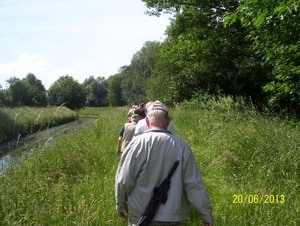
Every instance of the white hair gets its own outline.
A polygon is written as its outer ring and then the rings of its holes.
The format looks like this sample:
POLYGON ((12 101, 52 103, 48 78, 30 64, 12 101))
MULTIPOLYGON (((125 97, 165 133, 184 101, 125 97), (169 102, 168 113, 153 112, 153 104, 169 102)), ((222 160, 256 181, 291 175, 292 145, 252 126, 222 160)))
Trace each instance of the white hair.
POLYGON ((148 112, 147 116, 149 120, 150 125, 154 125, 154 126, 158 123, 156 122, 162 123, 160 122, 166 123, 168 120, 168 113, 164 111, 160 110, 150 110, 152 111, 148 112))

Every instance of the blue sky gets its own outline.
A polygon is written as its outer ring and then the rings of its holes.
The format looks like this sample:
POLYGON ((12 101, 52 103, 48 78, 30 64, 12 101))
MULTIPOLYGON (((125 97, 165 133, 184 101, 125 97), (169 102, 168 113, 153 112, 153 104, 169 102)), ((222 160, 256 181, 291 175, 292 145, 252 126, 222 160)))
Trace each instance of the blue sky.
POLYGON ((118 73, 120 66, 129 65, 134 54, 142 48, 146 41, 162 41, 166 38, 164 32, 170 23, 169 19, 170 15, 164 15, 158 18, 144 14, 147 6, 140 0, 61 0, 0 0, 1 5, 0 10, 0 83, 5 89, 7 79, 13 76, 21 79, 29 73, 33 73, 42 82, 46 89, 61 76, 68 74, 81 83, 86 78, 92 75, 95 77, 102 76, 106 77, 118 73))

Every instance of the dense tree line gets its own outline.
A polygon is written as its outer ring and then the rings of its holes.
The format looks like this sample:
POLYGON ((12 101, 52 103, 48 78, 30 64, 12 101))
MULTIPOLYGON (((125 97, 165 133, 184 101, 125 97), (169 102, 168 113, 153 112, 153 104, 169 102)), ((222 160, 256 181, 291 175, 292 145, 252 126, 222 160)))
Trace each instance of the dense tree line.
POLYGON ((171 96, 170 102, 176 102, 188 99, 199 92, 237 96, 241 96, 257 105, 265 105, 274 108, 293 110, 299 109, 300 104, 299 49, 300 44, 299 1, 288 1, 284 2, 276 0, 266 1, 255 1, 245 0, 241 1, 231 0, 185 0, 181 1, 173 0, 142 0, 147 4, 149 14, 158 16, 162 13, 171 13, 175 15, 167 31, 168 38, 163 44, 165 49, 160 52, 154 75, 160 79, 152 79, 152 83, 161 84, 165 80, 164 87, 169 87, 171 96), (164 74, 168 74, 168 79, 163 79, 164 74))
POLYGON ((0 95, 0 104, 2 105, 15 107, 24 106, 47 106, 46 92, 45 88, 40 80, 37 79, 34 74, 30 73, 22 80, 15 77, 12 77, 6 81, 9 85, 9 88, 6 90, 1 90, 0 95))
POLYGON ((240 1, 232 0, 185 0, 181 1, 173 0, 142 0, 147 5, 147 14, 159 16, 163 13, 170 13, 170 24, 166 29, 166 38, 163 42, 149 41, 137 52, 133 55, 130 65, 121 66, 118 74, 113 75, 106 79, 90 77, 80 84, 69 76, 63 76, 46 91, 38 80, 31 73, 23 80, 12 78, 8 81, 10 85, 8 89, 0 92, 1 104, 14 106, 27 105, 61 104, 66 102, 70 107, 75 108, 86 106, 111 106, 130 105, 151 100, 158 99, 170 105, 206 95, 218 96, 223 95, 229 95, 234 98, 243 97, 245 101, 259 107, 266 106, 270 109, 295 111, 299 110, 300 102, 300 26, 299 22, 300 16, 298 12, 299 1, 288 1, 284 3, 276 0, 259 2, 247 0, 240 1), (67 98, 76 97, 75 102, 67 98))
POLYGON ((94 78, 94 76, 85 79, 82 85, 71 76, 67 75, 62 76, 50 86, 47 91, 41 81, 36 78, 34 74, 30 73, 21 80, 15 77, 13 77, 7 80, 8 85, 8 89, 0 89, 0 105, 9 107, 34 106, 39 106, 43 107, 49 105, 54 106, 63 105, 72 109, 78 109, 85 106, 98 107, 108 106, 109 105, 107 97, 108 91, 108 80, 103 77, 94 78))
POLYGON ((146 94, 147 90, 145 87, 145 82, 152 76, 152 72, 156 63, 157 51, 160 45, 160 42, 153 42, 147 41, 144 45, 133 57, 129 66, 125 66, 120 69, 122 76, 123 74, 122 84, 121 88, 122 88, 124 98, 129 105, 136 104, 146 101, 146 94))

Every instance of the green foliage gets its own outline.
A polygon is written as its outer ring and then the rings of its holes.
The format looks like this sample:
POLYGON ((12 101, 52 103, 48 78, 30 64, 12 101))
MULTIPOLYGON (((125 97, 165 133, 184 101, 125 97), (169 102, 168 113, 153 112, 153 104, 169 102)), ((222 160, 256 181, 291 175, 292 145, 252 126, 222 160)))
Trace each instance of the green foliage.
POLYGON ((158 47, 159 49, 160 43, 158 42, 153 42, 147 41, 144 45, 141 50, 136 53, 133 57, 129 66, 125 66, 121 68, 121 72, 119 72, 123 75, 122 84, 122 90, 124 98, 128 105, 137 104, 142 102, 146 102, 146 94, 145 90, 146 90, 145 84, 146 80, 152 76, 152 72, 156 61, 156 54, 158 47))
POLYGON ((275 107, 279 106, 280 110, 286 108, 290 110, 298 109, 300 105, 300 94, 299 90, 300 84, 300 78, 299 61, 300 57, 299 52, 300 27, 299 23, 300 15, 298 11, 299 5, 299 1, 290 1, 282 2, 274 0, 270 1, 259 1, 255 2, 246 0, 240 5, 234 14, 229 15, 227 19, 227 24, 229 24, 233 21, 240 20, 245 27, 249 32, 248 39, 254 42, 253 48, 264 58, 265 62, 272 66, 272 72, 273 76, 271 81, 265 86, 265 90, 269 95, 269 105, 275 107))
POLYGON ((47 105, 46 92, 45 88, 40 80, 37 79, 34 74, 30 73, 27 76, 21 80, 17 78, 13 77, 8 80, 7 81, 9 85, 9 87, 7 91, 5 96, 6 100, 4 102, 5 104, 13 107, 28 106, 33 106, 42 107, 47 105))
POLYGON ((63 124, 77 119, 77 113, 63 106, 57 107, 40 107, 34 108, 30 107, 10 108, 0 108, 0 143, 6 141, 13 139, 17 139, 18 137, 34 133, 35 132, 63 124))
POLYGON ((114 141, 117 142, 116 135, 123 124, 122 117, 123 113, 126 120, 127 108, 95 108, 95 114, 99 115, 99 120, 87 128, 83 129, 77 130, 70 136, 66 137, 62 136, 60 140, 52 147, 48 148, 42 146, 42 150, 34 149, 22 160, 18 166, 12 168, 0 177, 1 184, 5 182, 5 187, 1 186, 0 191, 0 207, 1 211, 0 218, 1 225, 117 225, 125 225, 128 223, 118 218, 115 210, 114 193, 114 177, 119 158, 115 153, 114 148, 115 148, 114 141))
MULTIPOLYGON (((170 109, 170 113, 176 134, 185 139, 192 149, 199 168, 213 208, 214 225, 299 225, 299 208, 300 204, 299 185, 300 177, 299 173, 300 153, 299 124, 295 124, 275 118, 269 118, 245 107, 239 111, 233 100, 229 98, 221 98, 217 101, 209 100, 209 108, 205 108, 205 101, 202 106, 195 103, 190 109, 185 105, 170 109), (233 203, 235 195, 241 194, 244 198, 250 195, 285 195, 285 203, 276 202, 276 197, 273 203, 248 203, 249 198, 243 203, 233 203)), ((98 120, 86 128, 74 132, 71 136, 63 137, 50 148, 42 147, 42 151, 36 149, 21 160, 20 164, 10 169, 0 176, 0 221, 2 225, 127 225, 127 222, 118 217, 115 210, 114 187, 114 180, 119 158, 115 153, 117 142, 118 132, 126 120, 127 108, 87 108, 78 110, 79 114, 87 112, 92 115, 99 115, 98 120)), ((192 208, 187 219, 183 225, 190 226, 197 226, 201 224, 199 214, 192 208)))
POLYGON ((109 78, 109 83, 108 100, 110 106, 114 107, 119 106, 123 106, 125 105, 125 101, 123 99, 122 88, 121 83, 122 85, 122 81, 123 75, 121 74, 117 74, 112 76, 109 78))
MULTIPOLYGON (((284 111, 293 112, 300 117, 300 50, 299 0, 295 1, 290 0, 282 2, 274 0, 269 1, 247 0, 240 1, 232 0, 190 0, 186 1, 168 0, 141 0, 146 4, 148 14, 158 16, 165 12, 173 14, 166 32, 167 38, 161 43, 154 41, 147 41, 144 45, 132 58, 130 65, 121 67, 122 81, 121 85, 116 81, 112 81, 112 88, 108 94, 109 79, 89 77, 83 82, 84 92, 80 88, 65 84, 61 87, 57 84, 47 93, 51 105, 67 102, 67 106, 74 108, 79 108, 83 106, 111 106, 130 105, 151 100, 159 99, 171 106, 191 100, 200 93, 216 96, 231 96, 235 99, 240 96, 249 104, 253 104, 259 109, 263 109, 266 105, 274 111, 284 111)), ((11 106, 45 106, 45 91, 40 81, 32 74, 28 74, 26 78, 22 80, 13 77, 8 80, 9 90, 0 90, 0 105, 11 106)), ((68 78, 66 82, 71 84, 76 83, 72 78, 68 78)), ((60 83, 65 79, 60 79, 55 83, 60 83)))
POLYGON ((95 79, 94 76, 90 76, 89 78, 86 78, 82 84, 87 94, 85 105, 87 106, 94 107, 99 107, 108 106, 107 93, 108 95, 108 83, 105 79, 104 77, 99 77, 95 79))
POLYGON ((13 84, 10 85, 8 92, 9 100, 11 104, 11 106, 19 107, 25 105, 28 95, 27 91, 26 93, 26 88, 24 84, 21 80, 17 79, 16 79, 13 84))
MULTIPOLYGON (((178 1, 176 0, 167 0, 169 1, 161 0, 142 0, 146 5, 148 9, 147 12, 150 15, 160 16, 163 13, 175 13, 180 11, 182 3, 178 3, 178 1)), ((188 5, 193 4, 193 1, 189 1, 184 3, 188 5)))
POLYGON ((157 58, 154 69, 151 76, 145 82, 146 98, 149 100, 154 100, 158 99, 171 106, 173 103, 178 101, 178 94, 177 90, 178 84, 181 84, 181 80, 177 81, 178 77, 177 75, 181 68, 174 64, 172 60, 172 56, 173 52, 170 51, 173 47, 172 43, 165 41, 158 49, 157 54, 157 58))
POLYGON ((193 0, 189 1, 159 0, 143 0, 148 8, 148 14, 158 16, 164 13, 173 13, 172 23, 167 30, 168 37, 164 43, 158 57, 153 75, 148 81, 146 93, 153 99, 155 95, 170 104, 188 100, 197 92, 205 92, 216 95, 219 93, 223 95, 243 96, 248 101, 260 107, 267 104, 275 110, 287 109, 289 111, 299 112, 300 107, 299 44, 300 37, 299 12, 299 1, 256 1, 246 0, 238 2, 229 0, 223 1, 205 1, 193 0), (159 83, 168 89, 164 90, 158 87, 159 83), (157 87, 158 92, 154 92, 157 87), (155 88, 151 87, 156 84, 155 88))
POLYGON ((40 107, 47 106, 47 101, 51 105, 58 105, 68 101, 66 105, 71 108, 77 108, 85 106, 108 106, 107 94, 108 92, 108 81, 103 77, 94 78, 94 76, 85 79, 82 85, 75 81, 72 77, 68 75, 60 77, 51 87, 48 94, 41 82, 30 72, 25 78, 21 80, 15 77, 12 77, 6 81, 9 85, 7 89, 0 89, 0 106, 9 106, 13 107, 22 106, 40 107))
MULTIPOLYGON (((228 98, 220 98, 216 101, 212 100, 195 103, 188 107, 187 103, 179 106, 171 112, 172 120, 176 133, 184 138, 191 147, 198 162, 202 176, 212 203, 215 225, 296 225, 300 223, 298 218, 299 202, 298 186, 297 182, 300 178, 298 173, 300 156, 299 141, 299 125, 287 121, 283 121, 278 118, 270 118, 259 114, 252 108, 247 108, 242 101, 237 106, 236 101, 228 98), (235 195, 240 195, 244 197, 257 194, 263 201, 255 204, 247 199, 241 203, 233 203, 235 195), (275 202, 269 204, 266 195, 284 195, 285 203, 275 202)), ((194 209, 185 225, 199 225, 199 216, 194 209)))
POLYGON ((26 105, 30 106, 34 106, 39 107, 46 106, 47 104, 46 94, 46 90, 44 86, 41 81, 36 78, 34 74, 30 73, 22 80, 27 88, 28 96, 28 102, 26 105))
POLYGON ((150 0, 146 1, 149 6, 154 7, 156 11, 172 10, 176 11, 180 10, 174 17, 171 24, 166 31, 168 37, 159 50, 152 77, 147 81, 146 90, 147 95, 153 100, 155 96, 169 104, 179 103, 186 100, 190 100, 195 93, 204 92, 215 95, 223 94, 221 95, 244 96, 249 102, 251 101, 256 104, 265 104, 265 98, 262 87, 269 81, 270 73, 270 68, 263 64, 261 59, 251 48, 252 43, 246 39, 248 32, 239 22, 234 23, 229 27, 224 27, 223 23, 223 19, 227 13, 236 9, 237 5, 236 1, 192 1, 179 3, 175 1, 154 1, 150 0))
POLYGON ((86 93, 82 85, 76 81, 70 76, 68 75, 64 75, 66 76, 62 76, 49 87, 48 94, 48 100, 50 105, 62 105, 62 104, 69 108, 73 109, 77 109, 81 108, 85 105, 86 97, 86 93))
POLYGON ((2 107, 4 105, 5 101, 5 91, 1 89, 0 90, 0 107, 2 107))

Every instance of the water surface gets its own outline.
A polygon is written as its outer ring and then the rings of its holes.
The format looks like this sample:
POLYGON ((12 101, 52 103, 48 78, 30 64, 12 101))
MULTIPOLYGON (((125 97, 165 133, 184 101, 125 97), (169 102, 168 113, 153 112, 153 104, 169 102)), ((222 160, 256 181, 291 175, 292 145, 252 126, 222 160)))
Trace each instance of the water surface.
POLYGON ((9 141, 4 142, 0 144, 0 175, 8 168, 14 164, 17 164, 20 157, 25 154, 30 152, 34 148, 40 147, 41 149, 46 147, 46 148, 52 145, 63 135, 67 135, 90 124, 95 121, 98 117, 84 116, 80 115, 76 121, 71 122, 58 126, 46 129, 30 135, 9 141))

